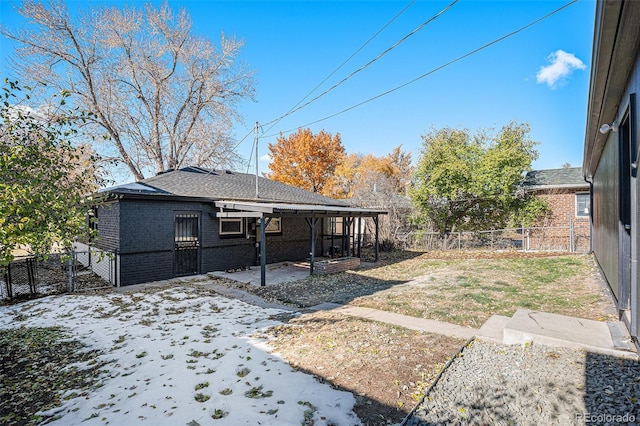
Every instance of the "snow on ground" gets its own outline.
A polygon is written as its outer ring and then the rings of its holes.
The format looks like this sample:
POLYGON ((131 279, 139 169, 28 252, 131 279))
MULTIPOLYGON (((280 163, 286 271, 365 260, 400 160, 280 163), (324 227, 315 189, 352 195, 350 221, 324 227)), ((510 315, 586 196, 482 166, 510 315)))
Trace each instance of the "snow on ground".
POLYGON ((238 301, 208 294, 189 287, 175 287, 156 291, 122 294, 53 296, 12 306, 0 307, 0 328, 63 326, 92 349, 103 350, 100 360, 113 361, 103 368, 109 371, 100 377, 103 386, 91 389, 87 397, 70 398, 61 408, 54 410, 61 418, 51 424, 116 425, 228 425, 299 425, 303 423, 347 425, 361 424, 352 410, 355 400, 351 393, 336 390, 315 380, 313 376, 294 370, 278 357, 265 351, 264 341, 250 336, 266 327, 279 324, 268 317, 283 312, 275 309, 264 309, 238 301))

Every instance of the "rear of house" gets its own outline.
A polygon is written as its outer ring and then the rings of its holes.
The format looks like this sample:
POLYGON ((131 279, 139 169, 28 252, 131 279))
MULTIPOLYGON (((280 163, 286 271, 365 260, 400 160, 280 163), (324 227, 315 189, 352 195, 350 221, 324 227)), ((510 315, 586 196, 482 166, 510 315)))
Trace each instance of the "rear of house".
POLYGON ((351 255, 360 241, 355 242, 353 232, 358 220, 367 217, 376 218, 382 212, 353 208, 346 203, 266 179, 258 178, 259 198, 255 195, 256 176, 228 171, 215 171, 191 167, 166 173, 135 183, 105 189, 104 201, 95 208, 96 226, 99 237, 94 243, 95 247, 117 254, 118 285, 127 285, 222 270, 241 269, 261 264, 264 249, 264 263, 306 260, 318 255, 340 253, 351 255), (261 223, 267 226, 262 233, 261 223), (263 235, 267 243, 262 247, 263 235))
POLYGON ((640 244, 640 182, 638 178, 638 136, 639 132, 637 94, 640 89, 640 1, 597 1, 596 16, 583 166, 583 175, 592 185, 592 206, 591 213, 593 253, 615 297, 620 316, 628 326, 631 334, 637 341, 640 318, 640 299, 638 295, 640 244))

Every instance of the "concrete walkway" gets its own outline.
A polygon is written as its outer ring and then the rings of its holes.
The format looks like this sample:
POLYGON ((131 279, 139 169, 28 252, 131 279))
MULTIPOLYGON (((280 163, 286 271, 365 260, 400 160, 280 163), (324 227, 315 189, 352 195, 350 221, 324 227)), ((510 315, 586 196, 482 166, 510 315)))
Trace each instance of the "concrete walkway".
POLYGON ((618 322, 603 322, 520 309, 511 317, 494 315, 479 329, 470 328, 434 320, 413 317, 369 308, 328 303, 311 307, 308 311, 332 311, 342 314, 400 326, 408 329, 464 339, 474 337, 509 345, 531 343, 580 349, 590 352, 626 358, 638 359, 638 355, 624 325, 618 322))
POLYGON ((476 335, 478 330, 471 328, 434 320, 413 317, 369 308, 328 303, 326 303, 309 308, 310 311, 331 311, 350 316, 362 318, 394 325, 417 331, 422 331, 464 339, 468 339, 476 335))

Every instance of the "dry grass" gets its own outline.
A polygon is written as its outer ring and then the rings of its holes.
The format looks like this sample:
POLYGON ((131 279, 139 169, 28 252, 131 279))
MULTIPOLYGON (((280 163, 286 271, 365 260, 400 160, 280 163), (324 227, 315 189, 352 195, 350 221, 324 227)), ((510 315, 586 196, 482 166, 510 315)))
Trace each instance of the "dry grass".
POLYGON ((449 357, 457 351, 464 341, 457 339, 417 332, 385 324, 345 316, 330 312, 318 312, 293 319, 288 324, 272 328, 267 332, 275 337, 271 344, 292 366, 314 375, 338 388, 352 392, 356 397, 357 403, 355 411, 365 425, 383 425, 400 422, 419 400, 449 357))
POLYGON ((598 320, 610 320, 615 318, 615 311, 607 295, 591 257, 586 255, 548 257, 481 259, 459 259, 438 264, 431 260, 422 261, 418 258, 375 270, 358 272, 364 274, 374 274, 380 279, 397 275, 397 269, 413 271, 423 269, 427 263, 430 267, 419 277, 371 294, 354 298, 352 304, 424 318, 428 318, 478 328, 493 314, 511 316, 518 308, 522 308, 598 320))
POLYGON ((300 281, 258 288, 248 286, 243 287, 268 299, 301 307, 307 307, 327 302, 364 306, 411 316, 434 319, 466 326, 479 327, 493 314, 510 316, 519 308, 523 308, 599 320, 614 319, 615 312, 591 256, 509 252, 497 253, 478 252, 460 253, 434 253, 388 252, 379 264, 358 270, 328 275, 316 275, 300 281))

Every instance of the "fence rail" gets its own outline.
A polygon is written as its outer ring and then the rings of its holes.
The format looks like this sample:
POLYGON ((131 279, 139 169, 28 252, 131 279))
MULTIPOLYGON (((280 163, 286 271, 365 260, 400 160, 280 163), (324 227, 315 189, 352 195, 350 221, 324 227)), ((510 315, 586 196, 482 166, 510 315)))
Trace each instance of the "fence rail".
POLYGON ((117 253, 106 252, 84 245, 77 244, 71 253, 55 253, 40 257, 32 256, 25 256, 17 258, 4 268, 0 267, 0 302, 20 300, 47 295, 100 289, 113 287, 118 285, 119 268, 117 253))
POLYGON ((431 251, 436 250, 507 250, 530 251, 560 251, 574 253, 588 253, 590 249, 590 228, 588 224, 570 226, 544 227, 526 227, 468 232, 456 232, 443 235, 439 233, 414 231, 406 233, 400 239, 405 249, 411 248, 415 250, 431 251))

